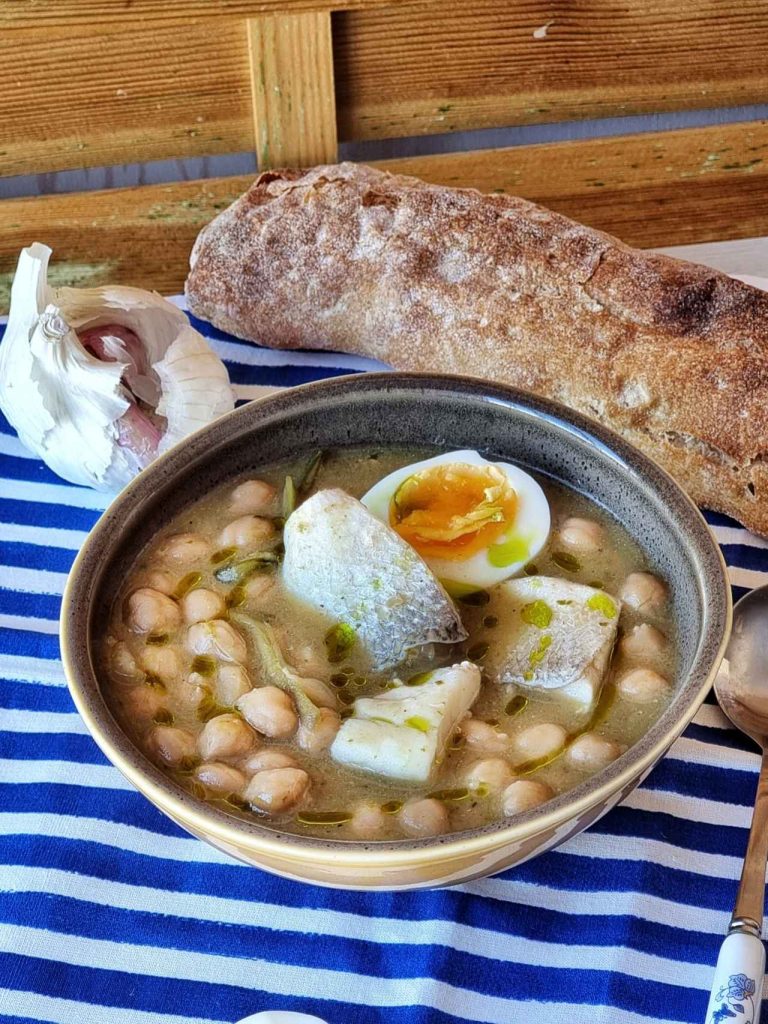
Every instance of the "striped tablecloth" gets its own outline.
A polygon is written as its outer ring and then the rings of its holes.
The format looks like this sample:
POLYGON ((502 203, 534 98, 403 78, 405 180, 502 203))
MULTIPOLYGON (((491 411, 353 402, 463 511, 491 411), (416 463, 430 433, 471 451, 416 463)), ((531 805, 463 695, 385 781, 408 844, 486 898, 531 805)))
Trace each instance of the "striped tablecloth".
MULTIPOLYGON (((57 621, 64 580, 76 551, 105 506, 105 496, 63 483, 24 449, 3 420, 0 433, 0 1024, 192 1024, 233 1021, 262 1009, 293 1009, 316 1014, 332 1024, 455 1024, 460 1021, 533 1024, 639 1024, 642 1020, 702 1022, 712 970, 735 894, 756 782, 758 756, 712 703, 705 705, 667 757, 625 804, 561 848, 502 875, 443 891, 379 894, 336 892, 279 879, 237 863, 181 831, 128 785, 91 741, 68 696, 59 659, 57 621)), ((267 351, 207 330, 244 398, 254 385, 288 385, 373 366, 347 356, 267 351)), ((736 595, 768 579, 768 545, 722 517, 709 516, 727 559, 736 595)))

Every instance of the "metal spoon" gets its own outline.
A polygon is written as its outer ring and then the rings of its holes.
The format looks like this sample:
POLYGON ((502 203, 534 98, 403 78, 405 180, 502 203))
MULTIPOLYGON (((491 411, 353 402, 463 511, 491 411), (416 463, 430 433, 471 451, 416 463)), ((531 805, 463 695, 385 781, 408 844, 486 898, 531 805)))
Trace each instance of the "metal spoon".
POLYGON ((763 751, 753 815, 740 883, 732 918, 718 958, 705 1024, 719 1024, 730 1017, 759 1024, 765 959, 765 949, 760 937, 763 922, 768 851, 768 585, 746 594, 734 607, 732 634, 715 685, 715 692, 721 708, 734 725, 753 739, 763 751))

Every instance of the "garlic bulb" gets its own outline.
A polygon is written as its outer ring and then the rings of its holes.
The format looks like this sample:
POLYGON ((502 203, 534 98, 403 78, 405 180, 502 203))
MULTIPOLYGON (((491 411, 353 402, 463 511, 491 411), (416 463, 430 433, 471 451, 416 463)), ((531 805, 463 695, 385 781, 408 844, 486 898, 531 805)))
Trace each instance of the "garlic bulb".
POLYGON ((225 366, 178 308, 156 294, 130 287, 52 288, 46 283, 50 248, 36 242, 21 252, 12 287, 9 320, 0 351, 0 407, 24 444, 39 455, 61 478, 102 490, 117 490, 168 447, 234 407, 234 396, 225 366))

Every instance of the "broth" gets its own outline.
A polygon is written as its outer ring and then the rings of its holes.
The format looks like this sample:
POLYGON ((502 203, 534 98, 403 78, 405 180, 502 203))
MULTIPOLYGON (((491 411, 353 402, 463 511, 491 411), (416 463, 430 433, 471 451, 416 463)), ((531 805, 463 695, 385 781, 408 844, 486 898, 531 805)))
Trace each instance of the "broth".
MULTIPOLYGON (((624 601, 618 618, 619 644, 612 654, 596 706, 586 709, 563 697, 563 691, 501 682, 510 619, 518 614, 505 585, 463 590, 454 602, 468 636, 455 644, 427 644, 390 669, 376 669, 359 643, 332 660, 336 621, 287 590, 281 571, 282 496, 287 475, 299 482, 309 466, 306 458, 262 469, 249 478, 275 490, 248 483, 233 510, 236 481, 208 495, 184 512, 140 554, 114 605, 102 653, 103 692, 125 730, 143 751, 188 790, 237 816, 252 817, 277 830, 338 839, 391 840, 475 828, 516 813, 574 787, 637 741, 670 702, 675 671, 675 636, 663 589, 651 576, 636 578, 654 597, 638 608, 624 601), (355 715, 356 700, 388 693, 394 680, 418 682, 425 673, 469 661, 482 671, 482 681, 468 717, 458 723, 428 780, 417 782, 374 774, 340 763, 325 740, 295 729, 297 698, 269 691, 270 735, 247 723, 253 712, 235 707, 235 701, 266 683, 265 662, 242 644, 242 614, 272 626, 280 657, 299 679, 314 681, 317 702, 336 707, 321 714, 331 742, 340 723, 355 715), (247 508, 265 525, 228 526, 247 508), (267 561, 240 566, 238 557, 256 547, 267 561), (261 797, 279 782, 285 791, 271 806, 261 797), (225 624, 210 631, 210 620, 225 624)), ((520 578, 552 577, 619 596, 631 574, 649 572, 644 554, 628 533, 594 502, 547 478, 536 477, 549 503, 552 525, 549 540, 520 578), (571 520, 586 520, 601 538, 597 549, 566 542, 571 520)), ((358 499, 392 471, 434 455, 434 451, 349 449, 326 453, 302 499, 334 487, 358 499)))

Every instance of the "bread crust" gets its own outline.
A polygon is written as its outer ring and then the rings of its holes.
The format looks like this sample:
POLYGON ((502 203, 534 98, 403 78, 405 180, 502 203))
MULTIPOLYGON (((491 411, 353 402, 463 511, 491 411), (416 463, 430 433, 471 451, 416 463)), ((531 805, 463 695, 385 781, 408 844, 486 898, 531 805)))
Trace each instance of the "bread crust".
POLYGON ((240 337, 272 347, 336 350, 378 358, 397 369, 465 373, 500 381, 560 401, 613 428, 664 466, 700 505, 732 516, 757 533, 768 534, 768 295, 712 269, 631 248, 615 239, 520 198, 438 186, 346 162, 312 169, 263 172, 242 197, 205 227, 194 245, 186 291, 191 312, 240 337))

